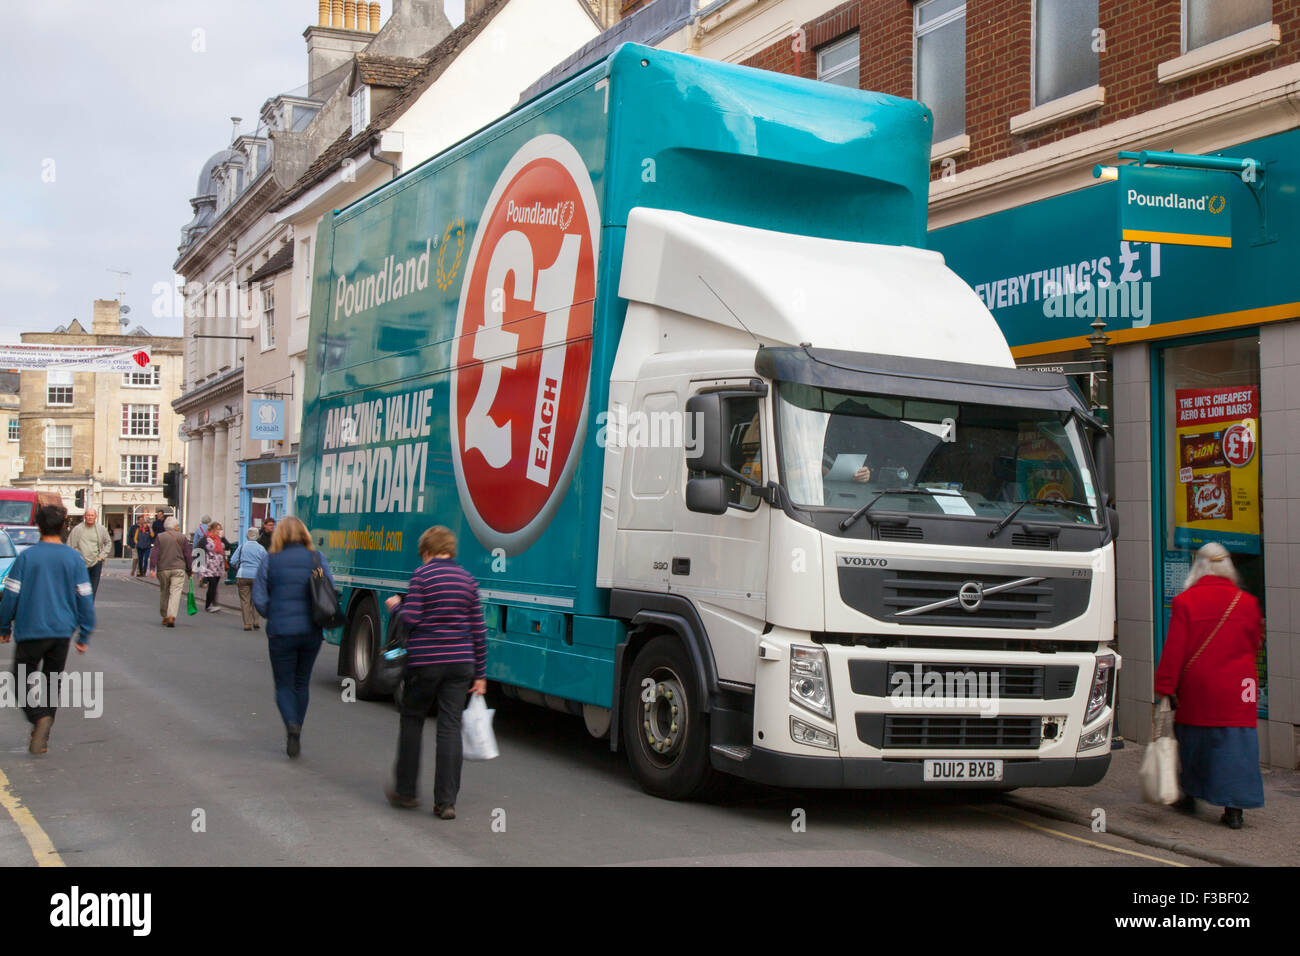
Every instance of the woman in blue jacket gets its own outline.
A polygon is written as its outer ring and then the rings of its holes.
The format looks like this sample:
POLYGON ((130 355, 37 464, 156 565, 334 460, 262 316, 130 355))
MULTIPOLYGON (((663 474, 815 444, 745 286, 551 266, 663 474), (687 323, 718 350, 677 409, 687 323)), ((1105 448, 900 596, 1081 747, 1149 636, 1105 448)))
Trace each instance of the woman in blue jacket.
POLYGON ((318 563, 332 588, 334 583, 327 561, 313 548, 308 530, 298 517, 287 516, 276 525, 267 557, 259 567, 253 586, 253 603, 258 613, 265 618, 277 705, 287 730, 286 753, 293 759, 300 754, 300 736, 308 705, 311 673, 323 639, 322 629, 313 622, 309 586, 311 577, 318 563))

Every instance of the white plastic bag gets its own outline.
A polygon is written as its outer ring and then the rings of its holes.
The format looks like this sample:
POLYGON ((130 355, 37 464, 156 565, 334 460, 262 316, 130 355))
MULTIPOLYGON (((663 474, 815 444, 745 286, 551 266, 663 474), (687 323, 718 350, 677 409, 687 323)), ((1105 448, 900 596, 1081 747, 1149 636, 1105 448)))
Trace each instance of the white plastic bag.
POLYGON ((473 760, 489 760, 497 757, 499 753, 492 724, 495 711, 487 708, 484 695, 474 693, 462 716, 462 742, 464 759, 473 760))
POLYGON ((1172 732, 1172 714, 1169 699, 1165 696, 1157 707, 1153 720, 1153 738, 1145 753, 1139 772, 1140 791, 1144 802, 1161 805, 1174 804, 1180 797, 1178 747, 1172 732))

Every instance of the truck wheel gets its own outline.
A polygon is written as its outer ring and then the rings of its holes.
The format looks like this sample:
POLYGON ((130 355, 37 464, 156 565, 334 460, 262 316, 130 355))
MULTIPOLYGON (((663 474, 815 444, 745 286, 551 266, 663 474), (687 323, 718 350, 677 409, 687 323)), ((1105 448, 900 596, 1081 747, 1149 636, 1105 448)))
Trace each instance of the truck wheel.
POLYGON ((377 671, 374 666, 379 650, 379 616, 374 600, 367 597, 360 603, 349 624, 348 646, 349 650, 348 671, 355 681, 357 697, 362 700, 375 700, 383 695, 377 685, 377 671))
POLYGON ((689 657, 675 637, 661 636, 650 641, 632 661, 624 701, 624 741, 631 769, 641 787, 650 794, 668 799, 678 800, 704 796, 714 791, 720 776, 710 765, 708 716, 703 712, 704 689, 697 686, 689 657))

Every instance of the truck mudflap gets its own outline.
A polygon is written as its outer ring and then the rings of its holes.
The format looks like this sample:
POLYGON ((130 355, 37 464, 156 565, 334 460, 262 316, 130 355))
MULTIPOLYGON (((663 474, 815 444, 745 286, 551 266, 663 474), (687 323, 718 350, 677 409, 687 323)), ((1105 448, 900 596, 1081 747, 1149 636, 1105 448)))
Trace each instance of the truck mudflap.
POLYGON ((934 784, 923 780, 923 761, 919 759, 895 759, 824 757, 789 754, 758 747, 715 744, 711 749, 711 764, 716 769, 761 784, 793 788, 842 789, 1009 789, 1023 787, 1091 786, 1105 777, 1111 758, 1109 752, 1097 756, 1048 759, 1004 759, 1002 781, 934 784))

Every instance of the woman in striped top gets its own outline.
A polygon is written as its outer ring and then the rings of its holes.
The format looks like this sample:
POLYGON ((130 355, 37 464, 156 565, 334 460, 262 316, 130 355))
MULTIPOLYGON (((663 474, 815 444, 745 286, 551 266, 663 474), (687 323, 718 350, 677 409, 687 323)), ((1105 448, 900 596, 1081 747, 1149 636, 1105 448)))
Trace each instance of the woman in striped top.
POLYGON ((434 798, 434 813, 442 819, 454 819, 462 765, 461 719, 468 693, 486 693, 486 631, 475 579, 454 560, 457 542, 453 531, 437 525, 423 533, 418 546, 423 563, 412 576, 405 598, 391 597, 385 602, 390 613, 396 613, 409 630, 394 786, 385 791, 392 806, 407 809, 418 806, 416 794, 424 722, 432 708, 437 706, 437 739, 434 798))

